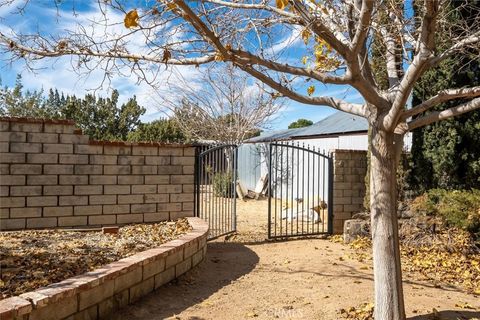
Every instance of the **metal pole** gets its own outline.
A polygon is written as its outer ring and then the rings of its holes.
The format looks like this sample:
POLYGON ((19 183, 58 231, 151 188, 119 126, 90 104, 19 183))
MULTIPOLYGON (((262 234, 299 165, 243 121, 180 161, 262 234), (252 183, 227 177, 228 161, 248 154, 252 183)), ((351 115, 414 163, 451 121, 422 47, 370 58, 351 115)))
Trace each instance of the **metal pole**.
POLYGON ((332 154, 330 154, 328 160, 328 165, 329 163, 328 170, 328 204, 327 203, 328 209, 328 233, 333 234, 333 215, 334 217, 333 210, 333 188, 333 159, 332 154))
POLYGON ((234 169, 234 175, 233 180, 234 184, 233 197, 233 203, 234 207, 233 214, 233 231, 235 231, 237 230, 237 226, 236 207, 236 193, 237 177, 238 157, 238 148, 236 145, 234 148, 234 157, 233 161, 234 169))
POLYGON ((273 181, 272 174, 272 144, 269 144, 267 148, 268 148, 269 155, 268 160, 269 158, 269 162, 268 171, 269 169, 268 178, 268 237, 270 240, 271 236, 271 210, 272 212, 271 203, 273 194, 272 191, 272 179, 273 181))

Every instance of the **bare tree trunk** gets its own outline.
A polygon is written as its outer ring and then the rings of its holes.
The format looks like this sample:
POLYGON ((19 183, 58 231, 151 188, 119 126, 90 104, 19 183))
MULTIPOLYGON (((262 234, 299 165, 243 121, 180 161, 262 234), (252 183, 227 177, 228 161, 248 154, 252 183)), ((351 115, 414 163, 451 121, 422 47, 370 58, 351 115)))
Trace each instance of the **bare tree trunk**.
POLYGON ((372 228, 375 293, 375 319, 384 320, 404 320, 405 316, 399 246, 396 192, 396 181, 397 153, 394 142, 394 134, 372 128, 371 150, 370 195, 372 228))

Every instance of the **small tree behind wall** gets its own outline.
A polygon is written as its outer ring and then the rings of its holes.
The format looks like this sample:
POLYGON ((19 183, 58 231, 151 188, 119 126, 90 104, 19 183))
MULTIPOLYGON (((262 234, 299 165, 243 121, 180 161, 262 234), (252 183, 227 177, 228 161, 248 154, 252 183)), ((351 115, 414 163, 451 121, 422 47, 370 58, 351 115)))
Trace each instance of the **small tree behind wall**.
MULTIPOLYGON (((423 102, 409 107, 407 103, 415 85, 428 70, 435 69, 444 60, 466 50, 478 53, 480 48, 480 14, 472 7, 475 18, 469 23, 448 20, 449 0, 404 1, 401 6, 396 0, 379 1, 369 0, 333 0, 313 1, 309 0, 241 1, 217 0, 161 0, 139 8, 131 8, 131 2, 97 0, 102 18, 96 20, 96 26, 101 24, 101 34, 91 37, 91 30, 83 26, 52 35, 45 32, 34 34, 23 34, 3 28, 0 32, 0 44, 13 60, 20 59, 29 64, 36 60, 50 57, 71 56, 79 70, 92 70, 93 66, 104 67, 107 76, 127 71, 149 82, 168 65, 198 65, 217 62, 225 62, 243 71, 277 91, 276 96, 286 97, 301 103, 319 106, 326 106, 366 118, 371 131, 370 205, 371 209, 375 295, 375 319, 401 320, 405 319, 396 207, 396 173, 404 135, 409 131, 480 108, 480 86, 452 87, 442 90, 423 102), (388 82, 383 87, 376 82, 372 70, 370 53, 374 35, 379 36, 384 48, 381 62, 386 68, 388 82), (357 91, 365 100, 361 103, 352 103, 318 90, 323 84, 347 86, 357 91), (446 101, 457 101, 446 109, 423 113, 446 101), (113 14, 122 15, 126 32, 118 32, 118 21, 113 14), (438 46, 440 39, 450 38, 451 46, 438 46), (284 38, 284 34, 302 39, 303 43, 284 38), (411 14, 414 3, 419 7, 418 15, 411 14)), ((465 1, 464 6, 468 7, 471 1, 465 1)))
POLYGON ((202 77, 193 83, 183 82, 169 84, 169 94, 159 94, 157 100, 158 105, 166 108, 173 113, 173 117, 187 136, 193 140, 204 140, 230 144, 240 144, 245 140, 259 134, 261 128, 265 128, 267 124, 283 106, 283 102, 265 90, 264 85, 252 82, 246 74, 230 66, 214 70, 207 70, 202 77))

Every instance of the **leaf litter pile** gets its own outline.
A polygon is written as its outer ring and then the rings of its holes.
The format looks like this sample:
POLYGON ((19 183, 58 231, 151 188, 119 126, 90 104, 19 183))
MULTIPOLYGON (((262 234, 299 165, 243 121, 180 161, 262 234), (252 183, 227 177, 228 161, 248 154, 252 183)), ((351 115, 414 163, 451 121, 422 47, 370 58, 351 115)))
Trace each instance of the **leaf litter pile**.
POLYGON ((99 267, 154 247, 177 238, 192 229, 186 218, 171 222, 164 222, 153 224, 140 224, 126 226, 119 228, 118 234, 111 234, 94 231, 65 231, 61 230, 35 231, 0 232, 0 299, 18 295, 93 270, 99 267))
MULTIPOLYGON (((421 280, 427 280, 438 286, 445 284, 456 286, 461 288, 467 292, 476 295, 480 295, 480 250, 477 244, 469 233, 463 230, 455 228, 446 228, 436 231, 421 229, 413 223, 403 223, 400 233, 402 270, 421 280)), ((347 245, 355 251, 346 257, 366 264, 362 269, 371 269, 372 255, 371 256, 372 245, 370 237, 359 237, 347 245)), ((360 306, 340 310, 340 315, 344 318, 349 319, 368 320, 373 319, 373 304, 367 303, 360 306)), ((343 236, 334 236, 329 239, 333 242, 343 243, 343 236)), ((460 303, 455 306, 464 309, 474 309, 468 304, 460 303)))

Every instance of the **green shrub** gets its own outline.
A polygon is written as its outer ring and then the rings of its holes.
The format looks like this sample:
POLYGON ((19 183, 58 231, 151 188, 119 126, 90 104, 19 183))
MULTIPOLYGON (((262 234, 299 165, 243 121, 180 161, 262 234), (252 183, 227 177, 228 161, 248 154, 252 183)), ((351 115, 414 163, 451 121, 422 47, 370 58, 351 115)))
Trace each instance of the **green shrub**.
POLYGON ((447 226, 457 227, 470 232, 480 238, 480 190, 474 189, 470 191, 464 190, 457 190, 449 191, 442 189, 432 189, 412 201, 411 210, 416 214, 436 216, 441 218, 445 222, 447 226))
POLYGON ((233 173, 230 171, 226 171, 228 172, 222 173, 222 172, 214 174, 213 179, 213 188, 214 194, 215 196, 231 198, 234 196, 235 192, 234 184, 233 179, 233 173))

